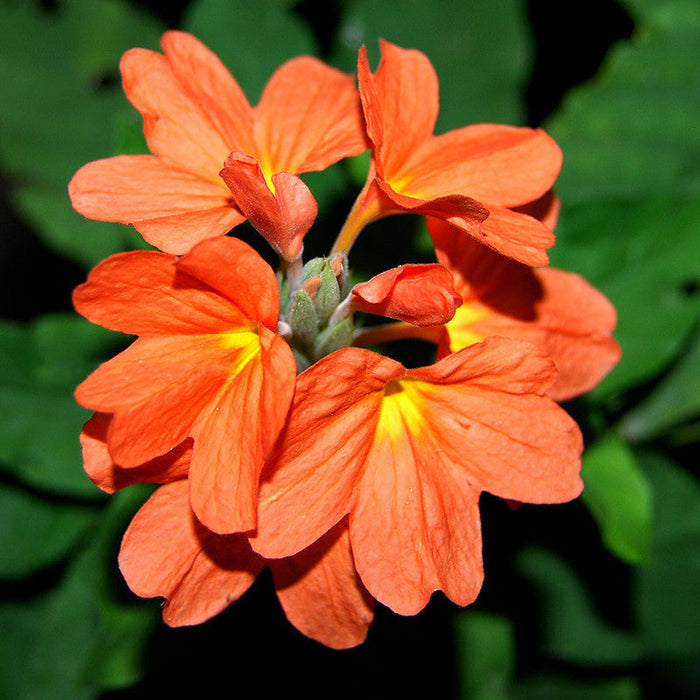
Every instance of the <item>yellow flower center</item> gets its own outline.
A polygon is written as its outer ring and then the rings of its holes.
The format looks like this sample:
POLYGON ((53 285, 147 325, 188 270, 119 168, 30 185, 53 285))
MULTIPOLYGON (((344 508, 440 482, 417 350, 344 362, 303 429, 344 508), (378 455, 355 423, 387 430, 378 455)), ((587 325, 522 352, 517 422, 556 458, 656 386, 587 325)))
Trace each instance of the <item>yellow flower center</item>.
POLYGON ((471 330, 470 326, 489 314, 484 308, 480 307, 475 304, 465 303, 457 309, 455 315, 446 325, 448 332, 451 352, 456 352, 461 349, 484 340, 485 336, 471 330))
POLYGON ((236 351, 232 365, 232 374, 236 374, 243 370, 247 364, 258 357, 261 351, 259 335, 257 329, 257 324, 254 326, 243 326, 221 334, 221 342, 226 349, 236 351))
POLYGON ((425 420, 423 413, 423 397, 418 387, 419 382, 409 378, 398 380, 392 380, 385 387, 377 430, 378 435, 387 436, 391 441, 401 439, 407 433, 418 436, 424 428, 425 420))

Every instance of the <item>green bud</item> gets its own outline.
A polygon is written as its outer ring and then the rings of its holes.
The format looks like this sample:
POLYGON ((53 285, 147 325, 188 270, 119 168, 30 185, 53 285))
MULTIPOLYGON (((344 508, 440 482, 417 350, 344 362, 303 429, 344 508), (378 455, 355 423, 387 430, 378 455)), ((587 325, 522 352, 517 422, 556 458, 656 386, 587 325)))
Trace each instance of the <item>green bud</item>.
POLYGON ((304 282, 313 277, 320 274, 326 265, 325 259, 321 257, 310 259, 303 267, 302 282, 304 282))
POLYGON ((315 361, 325 356, 336 350, 351 346, 353 339, 353 323, 350 319, 346 319, 331 327, 324 329, 317 337, 313 345, 313 354, 315 361))
POLYGON ((340 289, 331 265, 328 262, 320 273, 321 283, 316 295, 316 311, 319 323, 321 327, 325 326, 333 312, 340 302, 340 289))
POLYGON ((305 290, 301 289, 294 293, 290 305, 291 314, 289 317, 289 324, 293 332, 293 336, 294 340, 299 340, 302 344, 311 346, 318 332, 318 320, 313 302, 305 290))

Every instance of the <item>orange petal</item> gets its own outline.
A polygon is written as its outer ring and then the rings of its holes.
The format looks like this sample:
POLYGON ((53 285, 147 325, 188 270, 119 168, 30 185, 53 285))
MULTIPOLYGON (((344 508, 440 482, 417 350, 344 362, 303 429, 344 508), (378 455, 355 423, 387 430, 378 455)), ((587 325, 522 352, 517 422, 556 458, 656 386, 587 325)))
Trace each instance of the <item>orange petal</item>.
POLYGON ((378 175, 390 182, 406 160, 422 143, 432 135, 438 112, 438 78, 428 58, 420 51, 403 49, 386 41, 380 40, 381 60, 376 74, 371 75, 364 46, 360 51, 358 65, 358 83, 369 136, 373 143, 378 175))
POLYGON ((542 130, 487 124, 469 126, 432 138, 410 155, 398 173, 388 180, 396 190, 410 196, 431 199, 451 194, 463 194, 491 206, 513 207, 525 204, 540 197, 551 188, 561 168, 562 154, 555 141, 542 130))
POLYGON ((549 228, 533 217, 505 208, 490 206, 488 218, 481 223, 479 240, 491 248, 504 255, 529 266, 538 267, 546 266, 550 261, 545 251, 555 243, 555 236, 549 228))
POLYGON ((231 153, 227 159, 225 165, 220 174, 232 193, 238 206, 254 226, 279 253, 288 260, 294 259, 300 254, 304 236, 314 222, 318 211, 316 202, 308 188, 299 177, 283 172, 272 175, 272 185, 274 192, 270 189, 259 163, 254 158, 238 153, 231 153))
POLYGON ((251 361, 223 386, 221 391, 198 417, 191 431, 196 443, 189 474, 192 507, 199 520, 212 531, 223 534, 253 530, 256 524, 258 482, 266 455, 266 450, 276 439, 284 424, 294 389, 296 370, 293 355, 286 342, 266 329, 262 329, 270 343, 280 347, 273 359, 287 358, 281 374, 277 365, 266 375, 261 361, 251 361), (277 401, 272 411, 267 410, 273 402, 277 401))
POLYGON ((260 491, 257 535, 250 540, 253 548, 265 557, 274 558, 291 555, 307 547, 335 525, 348 511, 350 500, 376 425, 378 407, 381 401, 381 391, 387 380, 405 373, 403 366, 389 358, 358 348, 347 348, 321 359, 297 378, 297 388, 287 424, 277 450, 263 473, 260 491))
MULTIPOLYGON (((166 162, 215 183, 219 169, 229 152, 235 149, 245 149, 250 147, 250 143, 236 143, 235 135, 221 134, 220 125, 225 117, 213 120, 205 108, 209 105, 197 103, 208 88, 192 87, 180 82, 168 58, 158 53, 142 49, 131 49, 124 54, 120 64, 125 92, 129 100, 143 116, 145 136, 150 150, 166 162)), ((217 69, 211 63, 212 70, 206 75, 210 81, 217 69)), ((221 88, 225 91, 230 85, 231 79, 222 83, 221 88)), ((207 62, 205 56, 201 55, 194 62, 207 62)), ((189 70, 185 68, 181 73, 188 74, 189 70)), ((223 111, 225 102, 218 108, 223 111)))
POLYGON ((112 418, 110 414, 96 413, 85 425, 80 435, 84 469, 93 482, 105 492, 112 493, 127 486, 137 483, 166 483, 187 477, 192 449, 191 440, 187 440, 164 455, 137 467, 123 468, 113 462, 108 450, 107 441, 108 429, 112 418))
POLYGON ((419 388, 429 429, 442 449, 440 459, 460 467, 472 486, 503 498, 532 503, 557 503, 570 500, 579 495, 583 485, 579 476, 582 439, 578 427, 565 411, 544 394, 556 375, 553 363, 546 355, 529 344, 502 338, 487 338, 484 342, 464 349, 431 366, 409 371, 409 376, 421 380, 419 388))
POLYGON ((537 219, 547 226, 550 230, 554 231, 558 220, 561 204, 560 200, 553 190, 549 191, 537 199, 524 205, 515 208, 515 210, 521 213, 527 214, 537 219))
POLYGON ((272 572, 278 597, 289 621, 305 635, 335 649, 344 649, 360 645, 365 639, 374 614, 374 602, 361 582, 355 570, 347 529, 347 523, 343 521, 318 541, 292 558, 267 561, 272 572))
MULTIPOLYGON (((328 66, 319 60, 311 57, 299 57, 284 64, 271 77, 255 110, 255 133, 257 150, 247 152, 257 156, 266 175, 284 172, 293 174, 324 169, 342 158, 359 154, 367 148, 359 96, 355 88, 354 78, 328 66)), ((239 148, 229 150, 245 151, 239 148)))
POLYGON ((229 376, 236 353, 222 348, 220 339, 216 336, 150 337, 146 336, 138 339, 127 349, 95 370, 76 390, 76 399, 83 405, 97 411, 115 414, 109 432, 110 453, 115 462, 126 467, 139 465, 165 453, 191 435, 191 428, 194 421, 229 376))
POLYGON ((279 315, 279 295, 276 275, 270 266, 254 249, 244 242, 235 238, 226 237, 205 242, 196 247, 177 262, 178 270, 199 280, 225 297, 249 319, 259 321, 272 330, 276 329, 279 315))
POLYGON ((549 262, 545 249, 553 245, 555 238, 551 231, 538 220, 527 215, 504 208, 494 206, 487 209, 473 199, 459 195, 451 195, 432 200, 422 200, 397 193, 386 183, 376 178, 376 190, 370 188, 368 200, 378 208, 380 213, 372 217, 375 219, 387 214, 396 213, 402 209, 407 212, 441 219, 465 232, 482 243, 507 256, 529 265, 544 266, 549 262), (381 197, 372 193, 377 190, 381 191, 381 197))
POLYGON ((456 287, 464 297, 466 303, 479 312, 469 320, 468 327, 460 328, 453 322, 447 326, 452 338, 450 345, 452 352, 460 348, 452 334, 467 331, 484 337, 495 335, 527 341, 543 349, 552 357, 559 371, 556 382, 549 390, 549 395, 560 402, 589 390, 605 376, 620 358, 620 348, 611 336, 616 324, 615 308, 603 295, 577 275, 550 268, 535 270, 503 257, 473 242, 448 225, 433 219, 428 224, 440 261, 453 272, 456 287))
POLYGON ((452 318, 457 307, 461 302, 461 297, 455 293, 451 273, 441 265, 429 265, 406 265, 388 270, 374 277, 367 282, 358 284, 352 290, 354 307, 360 310, 406 321, 419 326, 430 326, 444 324, 452 318))
POLYGON ((88 163, 75 174, 69 184, 69 192, 73 208, 88 218, 134 225, 148 242, 165 251, 176 254, 183 254, 199 240, 224 234, 243 221, 244 217, 236 207, 229 190, 220 179, 207 179, 167 163, 155 156, 134 155, 109 158, 88 163), (178 230, 178 226, 186 227, 184 231, 178 230))
POLYGON ((172 626, 191 625, 206 621, 223 610, 246 591, 254 581, 263 564, 251 551, 245 538, 237 535, 225 537, 213 535, 196 522, 189 507, 188 486, 186 479, 162 487, 155 492, 133 519, 123 538, 119 558, 120 569, 130 588, 138 595, 145 597, 163 596, 168 600, 163 612, 164 621, 172 626))
POLYGON ((239 150, 245 152, 253 152, 253 111, 247 99, 234 78, 216 55, 192 35, 181 31, 169 31, 164 34, 161 43, 171 69, 186 94, 218 131, 229 150, 239 150))
POLYGON ((151 334, 164 335, 220 333, 247 322, 247 318, 231 302, 194 278, 178 273, 174 256, 152 251, 132 251, 114 255, 99 264, 91 271, 87 281, 74 290, 73 301, 76 310, 92 322, 113 330, 136 335, 151 334))
MULTIPOLYGON (((407 431, 391 439, 376 440, 366 460, 366 469, 358 489, 350 519, 350 535, 357 568, 364 583, 375 598, 398 614, 412 615, 424 608, 434 590, 443 590, 449 599, 459 605, 467 605, 477 597, 483 578, 478 491, 473 488, 463 474, 436 464, 435 456, 443 446, 438 440, 414 445, 416 437, 407 431)), ((464 435, 459 446, 465 450, 464 435)))

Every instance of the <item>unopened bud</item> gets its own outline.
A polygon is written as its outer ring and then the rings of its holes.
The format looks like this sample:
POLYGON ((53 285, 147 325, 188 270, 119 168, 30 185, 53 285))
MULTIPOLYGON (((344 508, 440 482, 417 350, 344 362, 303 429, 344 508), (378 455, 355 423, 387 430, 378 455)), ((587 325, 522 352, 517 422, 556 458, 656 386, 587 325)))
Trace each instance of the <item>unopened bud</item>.
POLYGON ((340 290, 333 267, 326 263, 320 275, 320 285, 316 294, 316 311, 319 323, 321 327, 325 326, 340 301, 340 290))
POLYGON ((318 332, 318 319, 316 313, 314 304, 311 298, 303 288, 294 294, 290 304, 291 312, 289 319, 289 323, 293 332, 293 337, 305 345, 311 345, 318 332))

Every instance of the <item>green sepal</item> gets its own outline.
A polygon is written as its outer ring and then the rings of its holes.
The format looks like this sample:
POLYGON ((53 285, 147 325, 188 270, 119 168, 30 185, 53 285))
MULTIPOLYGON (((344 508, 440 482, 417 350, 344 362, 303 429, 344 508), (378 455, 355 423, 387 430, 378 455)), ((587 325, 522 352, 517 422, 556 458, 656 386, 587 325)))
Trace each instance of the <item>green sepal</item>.
POLYGON ((353 323, 351 319, 345 319, 330 327, 323 330, 316 339, 313 346, 313 351, 314 359, 317 360, 339 349, 348 347, 352 344, 354 327, 353 323))
POLYGON ((322 257, 317 257, 310 260, 303 266, 302 281, 304 282, 317 275, 320 275, 326 264, 326 259, 322 257))
POLYGON ((310 346, 313 342, 318 332, 318 320, 315 309, 315 306, 311 298, 305 290, 299 289, 292 297, 290 304, 292 310, 289 322, 293 332, 294 340, 310 346))
POLYGON ((340 289, 331 264, 327 262, 320 273, 321 283, 316 296, 316 312, 320 326, 322 327, 327 325, 328 321, 340 302, 340 289))

